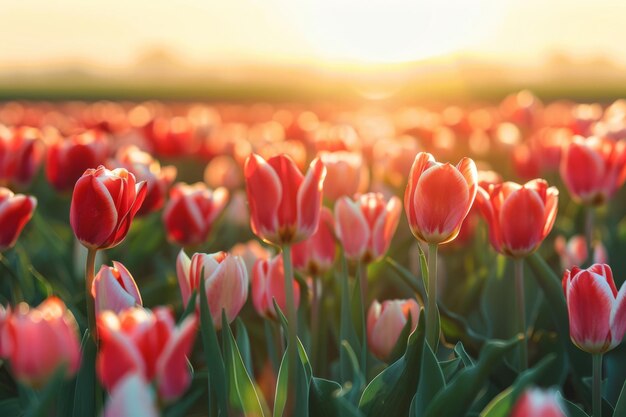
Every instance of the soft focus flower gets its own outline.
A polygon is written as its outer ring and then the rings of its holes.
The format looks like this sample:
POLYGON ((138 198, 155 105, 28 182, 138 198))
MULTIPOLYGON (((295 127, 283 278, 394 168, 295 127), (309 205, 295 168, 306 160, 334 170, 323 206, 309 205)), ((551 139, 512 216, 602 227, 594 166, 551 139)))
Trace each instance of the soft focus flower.
POLYGON ((5 324, 8 317, 9 312, 4 306, 0 304, 0 358, 4 358, 6 355, 4 352, 4 345, 2 341, 3 329, 5 324))
POLYGON ((113 268, 103 264, 94 279, 91 291, 95 301, 95 308, 96 314, 108 310, 118 313, 127 308, 137 306, 142 306, 142 299, 136 284, 132 276, 123 264, 113 261, 113 268))
POLYGON ((411 332, 417 327, 419 315, 419 307, 416 301, 412 299, 404 300, 386 300, 381 304, 375 299, 369 309, 367 319, 367 336, 369 349, 376 357, 382 360, 387 360, 392 352, 403 329, 410 317, 411 321, 411 332))
POLYGON ((304 272, 313 276, 324 273, 330 269, 334 263, 336 250, 336 244, 334 234, 334 224, 332 212, 323 206, 320 216, 319 226, 316 232, 309 238, 292 246, 292 252, 294 268, 304 272))
POLYGON ((404 206, 412 233, 420 240, 428 243, 437 244, 447 243, 457 236, 464 220, 473 204, 477 188, 477 170, 473 160, 464 157, 456 166, 438 163, 431 154, 420 152, 415 158, 410 174, 404 198, 404 206))
POLYGON ((558 190, 554 187, 549 187, 546 181, 542 179, 536 179, 522 185, 511 182, 493 185, 489 185, 488 189, 479 188, 477 203, 489 227, 489 237, 492 245, 497 252, 516 258, 524 257, 535 251, 552 229, 556 217, 558 206, 558 190))
POLYGON ((6 188, 0 186, 0 252, 5 250, 14 246, 21 232, 26 224, 31 219, 37 204, 36 197, 19 194, 15 195, 13 192, 6 188))
POLYGON ((205 290, 209 308, 213 320, 214 326, 218 331, 222 326, 222 311, 224 310, 229 324, 234 320, 245 303, 248 296, 248 275, 244 262, 240 257, 231 255, 225 252, 220 252, 212 254, 195 253, 190 259, 182 249, 177 258, 177 274, 183 302, 186 306, 193 292, 200 289, 200 280, 205 279, 205 290))
POLYGON ((340 198, 335 205, 335 229, 337 236, 343 247, 347 259, 368 263, 380 259, 387 251, 397 227, 401 213, 401 200, 393 195, 387 203, 381 194, 375 193, 368 193, 358 196, 355 201, 347 197, 340 198))
POLYGON ((617 291, 613 278, 611 268, 605 264, 595 264, 586 270, 575 267, 571 270, 566 270, 563 277, 563 286, 567 302, 570 325, 570 337, 573 343, 582 350, 591 353, 604 353, 616 347, 622 340, 626 331, 626 285, 622 285, 621 290, 617 291))
POLYGON ((555 391, 548 390, 546 391, 536 388, 532 388, 525 391, 516 402, 510 414, 511 417, 566 417, 557 398, 555 391))
POLYGON ((582 265, 587 260, 588 256, 587 244, 584 235, 578 235, 571 237, 567 242, 564 236, 558 235, 555 240, 555 250, 560 258, 562 270, 570 269, 577 265, 582 265))
POLYGON ((206 187, 205 183, 198 183, 191 185, 183 183, 176 183, 170 191, 170 199, 163 210, 163 219, 169 240, 183 246, 198 245, 206 241, 215 220, 223 210, 226 205, 229 193, 225 188, 219 188, 213 191, 206 187))
MULTIPOLYGON (((251 286, 253 304, 258 314, 265 318, 276 319, 277 313, 274 308, 274 298, 280 309, 284 312, 286 311, 286 300, 284 270, 282 255, 278 254, 274 258, 267 260, 257 260, 253 270, 251 286)), ((294 278, 293 284, 296 310, 298 308, 300 300, 300 287, 294 278)))
POLYGON ((43 137, 39 129, 28 127, 22 127, 6 128, 0 124, 0 183, 5 185, 14 184, 21 186, 28 185, 32 180, 39 166, 44 155, 43 137))
POLYGON ((237 163, 233 157, 228 155, 221 155, 213 158, 207 165, 204 171, 204 180, 211 188, 225 187, 230 190, 234 190, 240 188, 243 184, 243 174, 241 166, 237 163))
POLYGON ((104 417, 158 417, 159 413, 155 401, 153 392, 150 384, 146 382, 141 373, 133 373, 122 378, 118 384, 112 389, 106 406, 104 412, 104 417))
POLYGON ((233 246, 229 252, 234 256, 237 256, 243 259, 248 272, 248 276, 251 277, 254 266, 257 260, 261 259, 263 260, 267 260, 272 256, 272 252, 268 248, 263 246, 256 240, 251 240, 245 243, 239 243, 233 246))
POLYGON ((73 192, 70 210, 70 222, 77 239, 86 247, 92 249, 104 249, 116 246, 123 240, 128 232, 133 218, 139 209, 146 195, 146 182, 136 183, 134 175, 123 168, 116 169, 111 171, 100 165, 97 169, 88 169, 77 182, 73 192))
POLYGON ((358 192, 360 187, 364 169, 368 169, 363 163, 363 158, 361 154, 354 152, 338 151, 336 152, 321 152, 319 156, 321 160, 327 168, 327 175, 324 184, 324 198, 334 201, 343 196, 351 197, 358 192))
POLYGON ((311 236, 317 230, 322 200, 323 184, 326 173, 326 169, 320 159, 315 159, 311 164, 306 176, 302 175, 291 158, 285 155, 279 155, 271 158, 267 161, 255 154, 248 156, 245 166, 246 187, 251 214, 251 226, 254 233, 267 242, 279 245, 295 243, 311 236))
POLYGON ((191 376, 186 358, 191 351, 197 331, 197 319, 195 315, 190 315, 176 327, 171 311, 163 306, 152 311, 142 308, 133 308, 125 310, 117 315, 110 311, 103 312, 97 318, 100 347, 96 361, 97 373, 104 387, 111 392, 126 375, 138 373, 147 381, 155 381, 159 397, 166 402, 170 402, 181 396, 186 390, 191 382, 191 376))
POLYGON ((25 303, 19 304, 15 310, 9 313, 5 320, 4 326, 0 326, 0 342, 2 355, 9 360, 13 374, 21 382, 36 388, 43 387, 61 365, 66 367, 66 377, 70 378, 78 371, 80 363, 80 344, 78 336, 78 326, 72 314, 61 300, 55 297, 49 297, 36 308, 31 308, 25 303))
POLYGON ((562 179, 571 195, 574 199, 584 204, 599 205, 606 203, 622 185, 626 179, 626 140, 615 141, 610 139, 595 137, 584 138, 577 135, 570 144, 564 147, 560 170, 562 179))
POLYGON ((49 145, 46 161, 46 176, 51 185, 58 191, 69 191, 76 183, 76 182, 87 169, 94 168, 99 166, 105 164, 109 153, 109 145, 107 137, 100 131, 94 130, 90 130, 70 137, 66 139, 58 138, 49 145))
POLYGON ((129 145, 121 148, 116 152, 116 156, 113 162, 114 166, 124 168, 135 175, 137 181, 145 181, 147 185, 146 197, 136 216, 141 216, 159 210, 164 204, 167 194, 169 188, 175 179, 177 174, 177 170, 175 166, 169 166, 161 167, 160 163, 156 160, 148 153, 142 151, 137 147, 133 145, 129 145))

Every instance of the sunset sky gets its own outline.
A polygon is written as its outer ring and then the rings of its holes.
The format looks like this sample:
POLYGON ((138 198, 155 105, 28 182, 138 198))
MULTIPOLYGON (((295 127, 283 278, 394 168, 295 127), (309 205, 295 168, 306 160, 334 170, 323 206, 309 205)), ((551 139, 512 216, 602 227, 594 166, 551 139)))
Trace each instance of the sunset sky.
POLYGON ((622 64, 626 63, 626 0, 289 0, 64 0, 58 1, 22 0, 12 2, 4 1, 0 7, 3 22, 0 26, 0 68, 38 68, 70 61, 79 61, 104 67, 123 68, 133 64, 146 50, 163 47, 191 65, 198 63, 258 63, 265 64, 403 62, 456 53, 466 53, 519 65, 531 65, 557 50, 577 57, 607 56, 622 64))

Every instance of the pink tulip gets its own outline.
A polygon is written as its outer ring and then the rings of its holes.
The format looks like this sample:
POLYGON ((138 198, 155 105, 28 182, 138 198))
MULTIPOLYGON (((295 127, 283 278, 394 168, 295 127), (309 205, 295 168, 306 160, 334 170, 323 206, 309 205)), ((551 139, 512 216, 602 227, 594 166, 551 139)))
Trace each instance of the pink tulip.
POLYGON ((327 176, 324 183, 324 198, 334 201, 343 196, 351 197, 359 191, 363 174, 363 170, 368 168, 363 163, 363 158, 361 154, 352 152, 341 151, 335 152, 321 152, 319 156, 321 160, 327 168, 327 176))
POLYGON ((244 261, 249 278, 252 276, 254 266, 257 260, 268 260, 272 254, 270 250, 262 245, 256 240, 251 240, 245 243, 239 243, 233 246, 229 252, 234 256, 238 256, 244 261))
MULTIPOLYGON (((277 319, 277 313, 274 308, 273 300, 275 299, 280 309, 285 313, 286 305, 286 300, 284 270, 282 254, 280 254, 269 260, 257 260, 253 270, 252 281, 252 296, 253 304, 258 314, 265 318, 273 319, 277 319)), ((293 283, 294 289, 295 305, 297 310, 300 300, 300 288, 295 279, 293 283)))
POLYGON ((24 227, 32 217, 37 204, 37 201, 35 197, 19 194, 15 195, 13 192, 6 188, 0 186, 0 251, 3 251, 14 246, 20 234, 24 227))
POLYGON ((412 299, 404 300, 386 300, 382 304, 375 300, 371 305, 367 317, 367 337, 370 350, 375 356, 382 360, 387 360, 391 354, 398 341, 400 335, 409 318, 411 319, 411 332, 417 327, 419 315, 419 307, 416 301, 412 299))
POLYGON ((95 276, 92 287, 92 295, 95 300, 95 307, 96 315, 106 310, 111 310, 116 313, 118 313, 127 308, 137 306, 142 306, 142 299, 136 284, 132 276, 123 264, 113 261, 113 267, 102 265, 97 275, 95 276))
POLYGON ((516 402, 510 414, 511 417, 566 417, 557 398, 555 391, 546 391, 535 388, 527 389, 516 402))
MULTIPOLYGON (((247 299, 249 282, 246 268, 244 262, 240 257, 231 255, 225 252, 220 252, 212 254, 195 253, 190 260, 182 249, 177 257, 177 274, 182 297, 185 305, 188 303, 192 293, 200 288, 200 281, 205 280, 205 291, 214 326, 218 330, 222 328, 222 310, 226 315, 227 320, 230 324, 237 316, 247 299)), ((199 308, 199 302, 195 305, 199 308)))
POLYGON ((273 157, 266 161, 258 155, 252 154, 247 159, 244 170, 246 181, 246 187, 251 215, 251 226, 254 233, 263 240, 277 245, 290 244, 303 240, 310 236, 317 230, 322 200, 322 192, 326 169, 320 159, 315 159, 311 164, 306 176, 303 176, 291 158, 285 155, 280 155, 273 157))
POLYGON ((342 197, 335 203, 335 232, 344 249, 346 258, 352 260, 368 263, 382 258, 388 249, 398 224, 402 209, 400 200, 393 195, 387 203, 381 194, 375 193, 366 193, 353 200, 347 197, 342 197))
POLYGON ((104 412, 104 417, 158 417, 159 413, 155 401, 151 386, 144 379, 140 373, 133 373, 126 376, 112 389, 106 406, 104 412))
POLYGON ((3 329, 6 322, 7 321, 10 310, 8 312, 7 310, 4 306, 0 304, 0 358, 4 358, 6 356, 5 351, 2 334, 3 336, 3 329))
POLYGON ((184 393, 191 382, 191 378, 186 357, 190 354, 197 331, 197 318, 193 315, 186 318, 179 326, 175 326, 174 319, 169 309, 162 307, 150 311, 142 308, 132 308, 125 310, 117 315, 109 310, 98 315, 98 333, 100 337, 100 348, 96 361, 97 373, 104 387, 111 392, 128 374, 138 373, 147 381, 155 381, 159 397, 166 402, 174 401, 184 393))
MULTIPOLYGON (((563 270, 572 268, 577 265, 581 265, 587 260, 588 256, 587 244, 584 235, 578 235, 571 237, 567 242, 564 236, 559 235, 555 240, 555 250, 559 256, 561 261, 561 266, 563 270)), ((597 263, 604 263, 602 262, 594 262, 597 263)))
POLYGON ((292 250, 293 263, 296 270, 303 271, 313 276, 324 273, 330 269, 334 263, 336 251, 336 244, 334 235, 333 216, 329 209, 323 207, 320 216, 319 226, 316 232, 308 239, 293 245, 292 250))
POLYGON ((43 136, 39 129, 24 126, 11 128, 6 128, 0 124, 0 184, 6 185, 13 184, 20 186, 25 186, 30 184, 39 167, 45 151, 43 143, 43 136))
POLYGON ((17 379, 26 384, 36 388, 43 387, 61 365, 66 367, 66 377, 70 378, 78 371, 80 363, 80 343, 78 337, 78 327, 72 314, 61 300, 55 297, 50 297, 36 308, 31 308, 25 303, 19 304, 16 309, 8 314, 2 327, 0 336, 1 344, 0 352, 9 360, 13 372, 17 379))

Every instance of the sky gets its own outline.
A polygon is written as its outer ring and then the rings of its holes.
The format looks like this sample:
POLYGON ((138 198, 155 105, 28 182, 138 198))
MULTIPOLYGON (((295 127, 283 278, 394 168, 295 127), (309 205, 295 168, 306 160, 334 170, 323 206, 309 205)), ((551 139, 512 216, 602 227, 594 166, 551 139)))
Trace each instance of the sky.
POLYGON ((38 68, 76 61, 107 68, 125 68, 134 64, 145 51, 164 48, 186 64, 302 64, 381 63, 413 61, 452 54, 469 54, 522 66, 541 61, 552 52, 562 52, 577 58, 590 58, 602 55, 626 65, 626 1, 620 0, 224 0, 24 0, 17 1, 0 0, 0 40, 0 68, 38 68))

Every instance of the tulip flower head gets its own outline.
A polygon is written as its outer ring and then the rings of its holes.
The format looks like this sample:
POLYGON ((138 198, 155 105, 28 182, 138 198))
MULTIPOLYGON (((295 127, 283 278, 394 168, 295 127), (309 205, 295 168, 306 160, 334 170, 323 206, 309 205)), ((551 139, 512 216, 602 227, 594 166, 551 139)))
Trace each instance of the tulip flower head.
POLYGON ((80 343, 78 337, 78 326, 72 314, 61 300, 55 297, 50 297, 36 308, 31 308, 25 303, 19 304, 15 310, 9 313, 0 329, 0 353, 9 360, 12 372, 19 381, 35 388, 42 388, 46 383, 61 366, 65 367, 66 377, 70 378, 78 371, 80 363, 80 343))
POLYGON ((155 401, 151 386, 140 373, 132 373, 125 377, 112 389, 106 406, 104 412, 104 417, 158 417, 159 413, 155 401))
POLYGON ((563 277, 563 286, 567 303, 570 323, 570 336, 573 343, 582 350, 591 353, 604 353, 616 347, 622 340, 626 331, 626 284, 618 292, 613 279, 611 268, 605 264, 595 264, 586 270, 575 267, 571 270, 566 270, 563 277))
POLYGON ((102 265, 97 275, 95 276, 92 287, 92 295, 95 301, 95 308, 96 314, 108 310, 118 313, 127 308, 138 306, 142 306, 142 299, 136 284, 132 276, 123 264, 113 261, 113 267, 102 265))
POLYGON ((76 183, 72 198, 70 210, 70 222, 77 239, 85 246, 90 249, 106 249, 116 246, 125 238, 134 217, 144 200, 147 188, 145 182, 137 183, 133 174, 122 168, 115 169, 111 171, 102 166, 95 169, 88 169, 76 183))
MULTIPOLYGON (((286 312, 286 296, 283 259, 280 254, 269 260, 263 260, 259 259, 254 266, 251 285, 253 305, 259 315, 265 318, 272 319, 277 319, 277 313, 274 308, 273 300, 275 300, 282 312, 286 312)), ((295 279, 293 283, 294 289, 295 306, 297 310, 300 300, 300 288, 295 279)))
POLYGON ((410 174, 404 197, 404 205, 411 230, 416 238, 427 243, 440 244, 449 242, 456 238, 463 222, 473 204, 477 189, 477 170, 473 160, 464 157, 456 166, 436 162, 431 154, 420 152, 415 158, 410 174))
POLYGON ((412 299, 404 300, 386 300, 382 304, 375 300, 371 305, 367 317, 367 334, 368 344, 371 351, 376 357, 382 360, 387 360, 391 354, 405 325, 410 318, 411 322, 411 332, 417 327, 419 315, 419 307, 416 301, 412 299))
POLYGON ((294 268, 304 272, 313 276, 324 273, 330 269, 334 263, 336 251, 336 243, 334 235, 333 216, 329 209, 323 207, 320 216, 319 226, 316 232, 309 238, 292 246, 292 252, 294 268))
MULTIPOLYGON (((182 249, 177 257, 177 274, 184 305, 188 303, 192 293, 200 289, 200 280, 205 280, 205 288, 208 305, 213 321, 214 327, 218 330, 222 328, 222 310, 226 315, 227 320, 230 324, 236 317, 247 300, 248 294, 248 275, 245 264, 242 258, 223 252, 211 254, 195 253, 190 259, 182 249)), ((195 304, 199 308, 199 303, 195 304)))
POLYGON ((323 185, 326 173, 326 169, 321 160, 316 158, 311 164, 305 177, 303 176, 291 158, 282 154, 271 158, 266 161, 258 155, 252 154, 247 159, 244 170, 248 200, 250 206, 252 231, 260 238, 265 241, 277 245, 291 244, 305 239, 310 236, 316 231, 318 226, 322 201, 323 185))
POLYGON ((521 185, 511 182, 506 182, 501 184, 489 185, 487 189, 479 188, 477 202, 480 209, 489 226, 489 237, 492 245, 497 252, 516 258, 523 258, 536 250, 552 229, 555 221, 558 207, 558 190, 554 187, 549 187, 546 181, 542 179, 536 179, 521 185))
POLYGON ((510 415, 512 417, 566 417, 559 402, 555 391, 548 390, 546 391, 536 388, 532 388, 525 391, 516 402, 510 415))
POLYGON ((351 196, 358 192, 360 187, 363 170, 367 168, 363 165, 363 158, 361 154, 352 152, 341 151, 335 152, 321 152, 319 156, 327 169, 327 175, 324 184, 324 197, 333 202, 342 196, 351 196))
POLYGON ((248 272, 248 276, 251 277, 254 266, 258 259, 267 260, 272 256, 272 252, 266 247, 260 244, 258 240, 253 239, 245 243, 238 243, 231 248, 230 253, 235 256, 242 258, 246 266, 248 272))
POLYGON ((366 193, 353 200, 347 197, 342 197, 335 203, 335 232, 343 247, 347 259, 368 263, 382 258, 390 246, 391 240, 397 228, 402 209, 400 200, 393 195, 387 203, 381 193, 366 193))
POLYGON ((45 152, 42 133, 39 129, 24 126, 11 128, 7 128, 0 124, 0 184, 6 185, 13 184, 20 186, 28 185, 32 180, 38 169, 45 152))
POLYGON ((10 190, 0 186, 0 251, 3 251, 14 246, 21 232, 25 226, 32 217, 37 204, 37 201, 35 197, 19 194, 15 194, 10 190))

